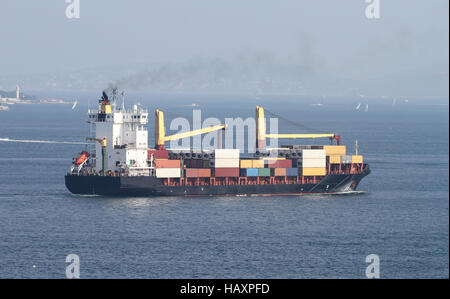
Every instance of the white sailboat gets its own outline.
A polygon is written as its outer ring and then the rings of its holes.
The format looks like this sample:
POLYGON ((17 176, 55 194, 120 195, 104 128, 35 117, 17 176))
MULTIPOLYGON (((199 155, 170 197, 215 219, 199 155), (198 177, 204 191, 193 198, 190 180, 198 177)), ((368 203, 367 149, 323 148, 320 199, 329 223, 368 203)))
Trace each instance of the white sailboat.
POLYGON ((359 110, 361 106, 361 103, 358 103, 358 104, 355 109, 355 110, 359 110))
POLYGON ((369 108, 369 104, 366 104, 364 112, 368 112, 369 108))
POLYGON ((71 109, 74 110, 76 107, 78 103, 78 101, 75 101, 71 109))

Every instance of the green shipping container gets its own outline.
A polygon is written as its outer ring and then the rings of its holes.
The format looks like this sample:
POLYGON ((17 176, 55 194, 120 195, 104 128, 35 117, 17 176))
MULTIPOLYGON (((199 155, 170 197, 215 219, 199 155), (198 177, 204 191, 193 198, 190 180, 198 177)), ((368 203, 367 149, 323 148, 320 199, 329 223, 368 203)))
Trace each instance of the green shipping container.
POLYGON ((271 169, 269 168, 258 168, 258 176, 263 177, 265 177, 270 176, 271 172, 271 169))

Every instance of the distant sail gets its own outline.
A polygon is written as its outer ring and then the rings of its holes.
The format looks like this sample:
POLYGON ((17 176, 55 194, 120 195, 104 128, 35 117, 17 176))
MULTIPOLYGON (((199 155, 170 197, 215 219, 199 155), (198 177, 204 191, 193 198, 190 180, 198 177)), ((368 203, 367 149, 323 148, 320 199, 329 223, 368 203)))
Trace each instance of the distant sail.
POLYGON ((360 103, 356 106, 355 110, 359 110, 361 106, 361 103, 360 103))
POLYGON ((75 101, 71 109, 74 110, 76 107, 78 103, 79 102, 75 101))
POLYGON ((366 112, 368 112, 369 108, 369 104, 366 104, 365 111, 366 112))

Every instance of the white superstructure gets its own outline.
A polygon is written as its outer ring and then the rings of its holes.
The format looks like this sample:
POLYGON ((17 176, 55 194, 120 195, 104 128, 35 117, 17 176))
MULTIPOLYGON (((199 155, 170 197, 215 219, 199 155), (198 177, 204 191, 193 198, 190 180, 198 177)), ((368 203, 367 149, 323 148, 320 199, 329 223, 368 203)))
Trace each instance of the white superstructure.
MULTIPOLYGON (((135 104, 131 110, 126 110, 123 104, 120 108, 116 108, 116 97, 114 96, 111 103, 105 93, 103 97, 100 101, 98 110, 88 110, 88 122, 91 126, 91 138, 102 139, 106 138, 106 152, 105 171, 119 172, 126 171, 131 175, 149 175, 149 168, 147 167, 148 149, 148 132, 146 126, 148 122, 148 111, 135 104)), ((101 172, 103 167, 102 146, 101 142, 96 142, 95 147, 95 172, 101 172)))

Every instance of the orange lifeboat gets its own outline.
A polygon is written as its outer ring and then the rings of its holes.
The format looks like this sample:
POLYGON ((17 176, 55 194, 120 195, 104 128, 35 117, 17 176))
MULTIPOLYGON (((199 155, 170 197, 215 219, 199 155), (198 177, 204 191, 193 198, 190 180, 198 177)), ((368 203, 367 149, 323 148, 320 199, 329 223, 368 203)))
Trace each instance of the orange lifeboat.
POLYGON ((79 166, 80 165, 86 161, 86 159, 91 155, 86 151, 82 151, 76 159, 75 164, 79 166))

